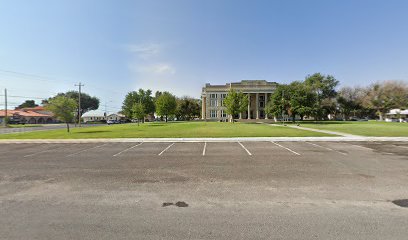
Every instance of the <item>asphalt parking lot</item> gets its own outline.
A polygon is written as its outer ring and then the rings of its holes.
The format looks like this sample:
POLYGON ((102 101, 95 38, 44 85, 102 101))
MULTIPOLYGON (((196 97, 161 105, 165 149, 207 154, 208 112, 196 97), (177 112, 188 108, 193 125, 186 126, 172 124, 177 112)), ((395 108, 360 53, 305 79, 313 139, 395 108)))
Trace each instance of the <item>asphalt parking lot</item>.
POLYGON ((191 142, 185 143, 157 142, 123 143, 40 143, 0 144, 0 239, 406 239, 408 235, 408 209, 392 204, 393 200, 408 198, 408 142, 191 142))

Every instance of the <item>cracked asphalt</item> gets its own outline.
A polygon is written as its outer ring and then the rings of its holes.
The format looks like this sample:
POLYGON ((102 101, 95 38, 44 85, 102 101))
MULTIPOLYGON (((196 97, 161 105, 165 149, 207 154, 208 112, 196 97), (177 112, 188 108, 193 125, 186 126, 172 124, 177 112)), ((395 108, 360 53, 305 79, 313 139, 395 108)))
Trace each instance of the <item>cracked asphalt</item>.
POLYGON ((166 142, 148 143, 40 143, 0 144, 0 239, 408 239, 408 209, 393 204, 394 199, 408 199, 408 142, 281 142, 262 142, 212 142, 170 143, 166 142))

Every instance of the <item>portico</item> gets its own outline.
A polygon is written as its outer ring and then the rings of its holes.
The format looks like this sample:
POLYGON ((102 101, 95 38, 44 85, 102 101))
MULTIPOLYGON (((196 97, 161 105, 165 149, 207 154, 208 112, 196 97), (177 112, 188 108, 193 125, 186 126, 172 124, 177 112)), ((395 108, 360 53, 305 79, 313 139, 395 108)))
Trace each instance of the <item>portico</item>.
POLYGON ((268 82, 264 80, 243 80, 240 82, 232 83, 228 83, 224 85, 216 85, 206 84, 202 91, 202 119, 209 120, 227 120, 228 117, 225 111, 225 107, 223 104, 223 100, 227 95, 228 91, 232 88, 237 91, 241 91, 248 96, 248 106, 247 111, 241 113, 233 118, 242 119, 268 119, 265 109, 268 100, 278 84, 274 82, 268 82))

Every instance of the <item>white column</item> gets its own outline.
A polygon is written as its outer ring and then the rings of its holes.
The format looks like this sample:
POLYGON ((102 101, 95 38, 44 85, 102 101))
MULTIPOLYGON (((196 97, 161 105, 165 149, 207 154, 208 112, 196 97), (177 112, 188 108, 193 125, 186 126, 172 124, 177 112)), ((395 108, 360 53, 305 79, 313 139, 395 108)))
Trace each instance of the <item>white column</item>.
POLYGON ((247 119, 251 119, 250 116, 250 104, 251 100, 250 93, 248 93, 248 112, 247 119))
POLYGON ((256 119, 259 119, 259 93, 256 93, 256 119))
POLYGON ((269 94, 265 93, 264 108, 265 119, 268 119, 268 116, 265 110, 266 108, 267 103, 268 99, 267 97, 268 95, 269 94))
POLYGON ((239 119, 242 119, 242 113, 239 113, 239 119))
POLYGON ((202 119, 205 120, 206 118, 206 97, 203 97, 202 102, 202 119))

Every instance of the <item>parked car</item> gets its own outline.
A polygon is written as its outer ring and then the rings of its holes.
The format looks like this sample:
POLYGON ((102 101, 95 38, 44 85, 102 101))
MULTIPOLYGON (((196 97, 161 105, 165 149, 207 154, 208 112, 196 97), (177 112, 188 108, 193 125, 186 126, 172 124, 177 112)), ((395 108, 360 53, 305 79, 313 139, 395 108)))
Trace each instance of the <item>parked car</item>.
POLYGON ((120 122, 116 120, 107 120, 107 122, 106 122, 108 125, 113 124, 119 124, 120 122))

